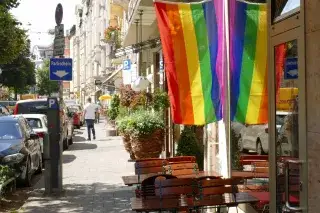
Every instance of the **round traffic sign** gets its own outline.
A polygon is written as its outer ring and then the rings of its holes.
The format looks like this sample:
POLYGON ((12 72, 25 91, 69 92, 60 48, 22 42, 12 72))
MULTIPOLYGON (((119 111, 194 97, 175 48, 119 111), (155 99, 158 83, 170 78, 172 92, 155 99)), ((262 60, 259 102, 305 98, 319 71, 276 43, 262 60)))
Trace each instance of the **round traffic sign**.
POLYGON ((62 21, 63 15, 63 8, 61 4, 59 3, 56 8, 55 15, 55 20, 57 25, 60 25, 62 21))

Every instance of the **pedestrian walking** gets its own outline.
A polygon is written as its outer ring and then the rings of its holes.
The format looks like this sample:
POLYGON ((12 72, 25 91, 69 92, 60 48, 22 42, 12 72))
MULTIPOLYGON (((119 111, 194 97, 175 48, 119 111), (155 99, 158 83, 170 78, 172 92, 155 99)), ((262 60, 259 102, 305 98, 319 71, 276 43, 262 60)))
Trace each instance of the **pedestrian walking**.
POLYGON ((92 130, 93 138, 94 139, 96 139, 96 137, 94 125, 96 117, 96 108, 97 110, 96 104, 92 103, 92 102, 91 98, 88 98, 87 101, 87 103, 84 108, 84 113, 85 119, 87 126, 88 137, 87 140, 91 141, 91 132, 92 130))
POLYGON ((101 107, 99 102, 97 102, 96 107, 96 123, 99 123, 101 110, 101 107))

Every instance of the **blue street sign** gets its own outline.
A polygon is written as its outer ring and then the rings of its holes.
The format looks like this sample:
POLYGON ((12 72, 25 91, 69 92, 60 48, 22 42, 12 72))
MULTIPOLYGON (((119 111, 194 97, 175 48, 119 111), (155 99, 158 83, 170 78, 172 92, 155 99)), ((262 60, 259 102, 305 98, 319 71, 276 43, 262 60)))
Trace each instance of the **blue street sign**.
POLYGON ((284 79, 297 79, 298 77, 298 62, 297 58, 287 58, 285 62, 285 68, 284 79))
POLYGON ((48 108, 51 109, 57 109, 55 110, 59 109, 58 101, 57 98, 54 98, 52 97, 47 99, 48 103, 48 108))
POLYGON ((123 70, 130 70, 131 68, 131 60, 129 59, 127 59, 123 61, 123 70))
POLYGON ((162 59, 159 63, 160 63, 160 71, 163 71, 164 69, 164 64, 162 59))
POLYGON ((70 58, 51 58, 50 61, 50 76, 49 76, 51 81, 72 81, 72 59, 70 58))

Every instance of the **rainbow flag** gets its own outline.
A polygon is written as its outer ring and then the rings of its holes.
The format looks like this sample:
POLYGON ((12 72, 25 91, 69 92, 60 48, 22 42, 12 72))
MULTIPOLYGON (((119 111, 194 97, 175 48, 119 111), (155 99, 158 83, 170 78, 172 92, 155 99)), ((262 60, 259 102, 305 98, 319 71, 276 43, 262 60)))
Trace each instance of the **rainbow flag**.
POLYGON ((222 65, 222 51, 224 47, 223 34, 223 19, 222 0, 217 0, 215 3, 211 0, 206 2, 190 3, 179 3, 156 1, 154 2, 163 50, 166 76, 168 84, 168 90, 173 118, 173 122, 177 124, 194 125, 201 125, 211 123, 221 119, 222 115, 222 96, 223 92, 222 65))
POLYGON ((230 46, 231 92, 231 118, 235 121, 248 124, 262 124, 268 122, 268 115, 267 66, 267 9, 266 4, 253 4, 245 3, 234 0, 230 0, 229 8, 230 22, 230 46))

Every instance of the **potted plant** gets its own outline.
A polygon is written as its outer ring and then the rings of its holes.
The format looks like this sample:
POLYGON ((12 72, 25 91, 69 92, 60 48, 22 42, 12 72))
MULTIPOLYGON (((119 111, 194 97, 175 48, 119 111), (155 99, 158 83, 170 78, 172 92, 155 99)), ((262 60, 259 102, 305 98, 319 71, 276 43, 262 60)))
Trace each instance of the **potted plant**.
POLYGON ((119 113, 120 101, 120 99, 118 95, 113 95, 113 96, 111 100, 110 108, 107 113, 109 120, 110 118, 111 123, 115 123, 114 122, 116 119, 119 113))
POLYGON ((130 133, 131 127, 133 123, 132 116, 128 115, 121 118, 117 119, 116 123, 117 129, 119 133, 122 137, 124 146, 126 151, 130 154, 130 158, 135 161, 135 157, 133 153, 131 144, 130 133))
POLYGON ((194 126, 184 126, 184 128, 181 134, 180 138, 178 142, 177 153, 176 155, 179 156, 195 156, 200 170, 203 170, 203 162, 204 160, 203 149, 199 146, 196 135, 193 129, 194 126))
POLYGON ((109 43, 114 43, 116 47, 116 48, 120 48, 121 44, 121 40, 120 40, 121 38, 120 33, 121 29, 118 27, 109 26, 105 31, 105 41, 109 43))
POLYGON ((169 98, 167 93, 159 90, 158 90, 153 93, 152 103, 154 110, 159 111, 167 109, 170 105, 169 98))
POLYGON ((147 110, 140 110, 135 112, 131 115, 131 119, 128 127, 130 134, 131 143, 132 151, 134 154, 136 159, 151 158, 158 158, 161 153, 164 139, 164 131, 165 127, 164 122, 161 116, 157 113, 147 110))

